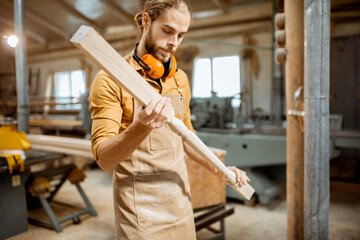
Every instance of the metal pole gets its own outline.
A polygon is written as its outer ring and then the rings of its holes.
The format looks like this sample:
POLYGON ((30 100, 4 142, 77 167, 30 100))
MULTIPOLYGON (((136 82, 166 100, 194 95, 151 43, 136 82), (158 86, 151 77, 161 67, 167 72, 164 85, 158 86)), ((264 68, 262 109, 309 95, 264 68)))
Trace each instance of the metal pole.
MULTIPOLYGON (((303 217, 303 211, 304 207, 303 202, 304 195, 303 191, 304 187, 304 147, 303 143, 304 137, 300 127, 298 116, 291 115, 287 114, 287 239, 292 240, 303 239, 303 226, 304 222, 303 217)), ((292 110, 296 108, 294 99, 294 95, 297 89, 303 85, 304 44, 303 18, 304 16, 303 11, 304 7, 303 0, 285 0, 285 20, 286 46, 287 54, 285 67, 286 77, 286 108, 292 110)))
POLYGON ((214 78, 213 74, 214 76, 213 71, 213 58, 210 58, 210 66, 211 70, 210 68, 211 76, 211 97, 216 96, 216 92, 214 90, 214 78))
POLYGON ((304 73, 305 85, 304 91, 305 103, 305 163, 304 216, 304 231, 305 239, 328 239, 329 221, 329 134, 329 71, 330 19, 330 0, 305 0, 304 16, 305 20, 305 69, 304 73))
POLYGON ((28 84, 27 77, 26 54, 26 43, 24 27, 24 6, 25 4, 23 0, 14 0, 14 5, 15 27, 15 33, 19 40, 18 44, 15 50, 16 78, 17 90, 17 97, 18 105, 17 103, 18 126, 18 130, 28 133, 29 127, 28 119, 29 115, 29 107, 28 84))
POLYGON ((274 119, 278 119, 276 117, 277 114, 276 109, 275 103, 276 104, 275 98, 277 98, 278 91, 277 93, 275 86, 276 85, 275 81, 277 81, 277 80, 274 75, 275 61, 275 0, 273 0, 272 2, 272 6, 271 27, 271 59, 270 80, 270 112, 269 117, 272 124, 274 123, 274 119))

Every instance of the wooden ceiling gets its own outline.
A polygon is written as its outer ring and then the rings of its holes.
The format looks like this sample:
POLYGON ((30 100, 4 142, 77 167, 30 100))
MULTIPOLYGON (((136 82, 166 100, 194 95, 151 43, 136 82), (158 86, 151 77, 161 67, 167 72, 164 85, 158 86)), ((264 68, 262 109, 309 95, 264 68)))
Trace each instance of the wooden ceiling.
MULTIPOLYGON (((71 46, 68 41, 73 33, 77 30, 79 26, 84 24, 93 26, 108 40, 113 42, 138 37, 138 32, 133 17, 143 6, 145 0, 26 0, 25 19, 28 53, 42 52, 71 46)), ((199 39, 221 34, 226 35, 259 28, 271 29, 271 19, 273 12, 273 1, 245 0, 190 0, 193 17, 189 34, 189 38, 195 38, 199 39)), ((335 21, 341 21, 348 20, 360 22, 360 0, 332 0, 332 16, 335 21)), ((14 22, 14 8, 12 0, 0 0, 0 36, 13 34, 14 22)), ((283 1, 275 0, 276 9, 281 11, 283 1)))

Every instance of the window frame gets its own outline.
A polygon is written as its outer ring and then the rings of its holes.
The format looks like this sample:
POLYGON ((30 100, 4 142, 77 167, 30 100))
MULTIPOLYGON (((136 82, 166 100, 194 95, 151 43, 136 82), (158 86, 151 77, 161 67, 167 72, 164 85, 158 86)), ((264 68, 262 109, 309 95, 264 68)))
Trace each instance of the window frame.
POLYGON ((61 103, 55 105, 55 109, 58 111, 75 110, 80 110, 81 108, 80 100, 82 95, 86 92, 86 74, 85 70, 81 69, 75 69, 71 70, 59 71, 53 73, 53 94, 56 103, 61 103), (59 97, 57 93, 56 74, 60 74, 58 73, 66 73, 69 85, 69 89, 68 93, 70 93, 68 97, 59 97), (82 93, 78 97, 74 96, 73 95, 73 83, 74 79, 72 77, 72 73, 74 72, 78 72, 78 71, 82 73, 83 79, 84 88, 82 93), (62 101, 66 99, 69 101, 62 101))
POLYGON ((235 96, 240 94, 241 90, 241 58, 239 54, 230 54, 232 55, 227 55, 199 56, 198 57, 194 59, 193 70, 192 92, 192 96, 195 98, 208 98, 214 96, 216 96, 220 98, 225 98, 235 96), (239 90, 236 94, 229 96, 218 96, 214 90, 214 75, 213 64, 214 66, 213 60, 216 58, 220 58, 222 57, 238 57, 239 63, 238 67, 239 71, 239 90), (198 97, 194 96, 194 92, 193 92, 195 84, 196 84, 195 75, 196 69, 195 64, 196 66, 196 61, 200 59, 210 59, 210 72, 211 70, 210 79, 211 83, 210 84, 211 87, 210 94, 208 97, 198 97))

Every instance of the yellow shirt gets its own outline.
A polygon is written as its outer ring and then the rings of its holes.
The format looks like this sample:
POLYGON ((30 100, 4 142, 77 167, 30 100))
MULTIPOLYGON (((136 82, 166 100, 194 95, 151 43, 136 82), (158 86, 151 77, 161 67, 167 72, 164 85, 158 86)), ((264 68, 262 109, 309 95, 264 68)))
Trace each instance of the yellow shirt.
MULTIPOLYGON (((92 150, 95 158, 97 161, 97 149, 101 141, 105 139, 111 138, 119 134, 127 128, 133 122, 133 100, 130 94, 127 92, 119 85, 106 73, 102 70, 100 70, 95 77, 90 90, 89 103, 93 122, 92 125, 92 135, 91 133, 92 150)), ((162 87, 152 79, 148 77, 143 69, 133 58, 132 53, 123 58, 160 94, 179 94, 174 77, 166 79, 161 79, 161 83, 162 87)), ((187 127, 189 129, 195 132, 191 123, 191 118, 189 105, 191 97, 191 93, 187 76, 180 68, 175 75, 180 83, 179 86, 183 91, 182 91, 185 101, 185 106, 184 123, 187 127)))

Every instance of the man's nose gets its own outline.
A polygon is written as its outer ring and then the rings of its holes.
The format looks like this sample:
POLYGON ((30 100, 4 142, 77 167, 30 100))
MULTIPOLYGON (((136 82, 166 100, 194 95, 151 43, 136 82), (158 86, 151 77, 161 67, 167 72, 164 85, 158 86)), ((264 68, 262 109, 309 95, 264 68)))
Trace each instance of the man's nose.
POLYGON ((171 37, 168 42, 168 43, 172 48, 176 48, 177 47, 178 41, 177 35, 175 35, 171 36, 171 37))

